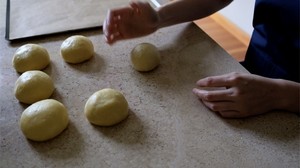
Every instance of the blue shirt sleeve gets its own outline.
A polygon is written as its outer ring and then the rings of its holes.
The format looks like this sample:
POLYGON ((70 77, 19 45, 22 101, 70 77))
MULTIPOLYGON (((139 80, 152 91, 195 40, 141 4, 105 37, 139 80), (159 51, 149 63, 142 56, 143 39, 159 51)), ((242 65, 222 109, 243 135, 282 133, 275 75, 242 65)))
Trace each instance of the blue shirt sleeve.
POLYGON ((299 73, 300 41, 300 37, 299 33, 300 29, 299 22, 299 0, 256 0, 253 23, 254 30, 251 39, 245 60, 242 64, 252 73, 272 78, 280 78, 299 82, 299 73))

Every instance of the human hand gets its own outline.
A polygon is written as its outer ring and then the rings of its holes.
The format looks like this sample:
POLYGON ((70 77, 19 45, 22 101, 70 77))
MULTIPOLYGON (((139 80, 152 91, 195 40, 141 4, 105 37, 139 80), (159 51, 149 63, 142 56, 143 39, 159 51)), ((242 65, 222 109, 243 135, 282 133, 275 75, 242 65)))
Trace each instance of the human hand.
POLYGON ((158 26, 158 20, 159 20, 157 12, 151 7, 149 3, 145 2, 141 2, 137 1, 138 2, 130 2, 130 6, 116 9, 109 10, 106 18, 103 24, 103 30, 107 43, 111 44, 119 40, 127 39, 132 38, 138 37, 150 34, 156 31, 158 26))
POLYGON ((223 75, 219 76, 209 77, 197 81, 197 85, 204 88, 194 88, 193 93, 199 97, 204 104, 206 106, 213 111, 218 112, 222 117, 229 118, 238 118, 251 116, 260 114, 268 112, 275 109, 281 105, 275 100, 280 99, 277 93, 279 85, 272 79, 250 74, 236 73, 231 73, 223 75), (225 89, 217 90, 205 90, 204 86, 205 87, 222 87, 225 89))

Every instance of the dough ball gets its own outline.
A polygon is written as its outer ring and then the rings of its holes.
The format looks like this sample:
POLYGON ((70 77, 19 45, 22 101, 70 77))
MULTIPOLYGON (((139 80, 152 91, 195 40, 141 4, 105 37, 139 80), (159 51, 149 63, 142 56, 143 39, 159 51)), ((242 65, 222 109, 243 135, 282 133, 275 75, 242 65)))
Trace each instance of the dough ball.
POLYGON ((160 54, 157 48, 153 45, 149 43, 143 43, 139 44, 132 50, 131 55, 131 61, 134 69, 135 69, 138 71, 148 71, 152 70, 157 67, 160 63, 160 54))
POLYGON ((17 49, 13 57, 12 64, 16 71, 22 73, 29 70, 41 70, 48 66, 50 62, 50 58, 48 53, 46 49, 43 47, 39 45, 35 44, 26 44, 17 49))
POLYGON ((128 104, 125 98, 122 93, 113 89, 107 88, 94 93, 88 100, 85 105, 84 113, 88 120, 93 124, 101 126, 111 126, 116 124, 120 122, 125 119, 128 115, 128 104))
POLYGON ((60 134, 67 126, 69 121, 68 116, 67 110, 63 104, 55 100, 51 99, 45 99, 47 100, 42 100, 35 103, 31 105, 26 109, 24 111, 21 116, 20 122, 20 126, 23 133, 27 138, 36 141, 45 141, 53 138, 60 134))
POLYGON ((61 48, 61 54, 64 60, 69 63, 74 63, 74 64, 83 62, 91 58, 94 54, 94 47, 92 43, 87 37, 79 35, 75 35, 68 38, 62 43, 61 48))
POLYGON ((54 90, 54 85, 52 79, 45 73, 41 71, 35 70, 31 71, 27 71, 20 76, 17 80, 15 84, 14 92, 15 96, 19 101, 27 104, 31 104, 40 100, 49 98, 52 94, 54 90))

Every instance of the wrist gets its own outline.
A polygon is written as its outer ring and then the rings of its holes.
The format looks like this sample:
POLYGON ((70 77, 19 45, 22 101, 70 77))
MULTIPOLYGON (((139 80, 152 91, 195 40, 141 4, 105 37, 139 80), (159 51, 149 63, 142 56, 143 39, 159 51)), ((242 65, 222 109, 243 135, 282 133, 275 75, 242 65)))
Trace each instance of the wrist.
POLYGON ((166 17, 165 10, 163 6, 161 7, 159 7, 156 11, 157 20, 156 24, 156 28, 159 29, 165 27, 166 27, 164 23, 165 23, 166 17))
POLYGON ((278 108, 276 109, 291 111, 289 112, 294 112, 299 113, 299 109, 300 99, 299 101, 300 95, 300 84, 295 82, 280 79, 276 79, 277 88, 276 95, 274 95, 274 98, 277 98, 277 104, 278 108))

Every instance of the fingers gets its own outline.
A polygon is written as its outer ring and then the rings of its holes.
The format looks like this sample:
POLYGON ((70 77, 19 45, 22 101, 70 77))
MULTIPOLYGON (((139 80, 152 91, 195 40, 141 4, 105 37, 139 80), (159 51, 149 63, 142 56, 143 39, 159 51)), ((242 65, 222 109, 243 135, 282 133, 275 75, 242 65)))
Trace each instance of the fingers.
POLYGON ((228 74, 223 75, 219 76, 216 76, 204 78, 197 81, 197 85, 201 87, 230 87, 236 85, 239 80, 241 76, 239 73, 230 73, 228 74))
POLYGON ((114 37, 117 32, 118 32, 117 27, 116 19, 114 15, 114 12, 112 11, 108 11, 108 13, 106 19, 104 20, 103 27, 103 31, 105 38, 106 42, 110 44, 114 41, 114 37))
POLYGON ((202 100, 203 104, 211 110, 215 112, 219 112, 230 111, 236 110, 234 108, 234 103, 232 102, 223 102, 225 101, 219 102, 211 102, 202 100))
POLYGON ((220 114, 220 115, 225 118, 238 118, 245 117, 238 111, 222 111, 218 113, 220 114))
POLYGON ((113 34, 108 35, 110 36, 105 36, 105 39, 108 44, 112 44, 117 41, 123 39, 119 32, 117 32, 113 34))
POLYGON ((131 6, 135 13, 140 14, 141 13, 140 4, 138 4, 142 2, 131 2, 130 5, 131 6))
POLYGON ((232 101, 234 100, 233 93, 232 89, 215 90, 209 91, 195 88, 191 91, 201 99, 207 101, 232 101))
POLYGON ((121 23, 122 17, 128 17, 133 11, 134 10, 130 7, 125 7, 123 8, 122 8, 111 10, 108 11, 106 19, 104 20, 103 27, 103 31, 105 38, 106 42, 110 44, 114 43, 115 41, 123 39, 122 38, 121 33, 119 28, 121 23))
POLYGON ((225 78, 227 77, 221 76, 217 76, 213 77, 209 77, 202 79, 198 80, 196 84, 201 87, 228 87, 230 86, 227 79, 225 78))
POLYGON ((150 6, 151 5, 147 2, 137 1, 133 1, 135 2, 131 2, 130 5, 133 9, 136 9, 134 10, 138 13, 141 13, 142 10, 146 8, 149 8, 150 6))
POLYGON ((222 117, 227 118, 237 118, 244 117, 244 113, 240 112, 238 104, 236 103, 232 88, 220 90, 209 90, 211 91, 194 88, 193 93, 198 96, 204 105, 211 110, 220 114, 222 117))
POLYGON ((234 103, 232 102, 214 102, 202 101, 205 106, 211 110, 218 113, 219 114, 223 117, 226 118, 240 118, 245 117, 247 116, 243 113, 242 113, 236 108, 234 103))

